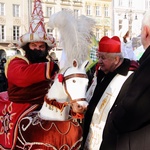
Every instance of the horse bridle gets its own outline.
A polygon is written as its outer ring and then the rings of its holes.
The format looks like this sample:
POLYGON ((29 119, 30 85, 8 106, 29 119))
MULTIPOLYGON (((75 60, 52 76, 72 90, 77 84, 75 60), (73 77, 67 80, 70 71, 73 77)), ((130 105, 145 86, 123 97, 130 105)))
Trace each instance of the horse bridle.
MULTIPOLYGON (((70 100, 69 102, 64 102, 67 104, 65 105, 70 105, 77 102, 78 101, 85 101, 86 99, 85 98, 81 98, 73 100, 72 99, 70 95, 67 90, 66 84, 66 80, 76 77, 83 78, 87 78, 88 79, 87 75, 85 74, 79 73, 75 73, 73 74, 72 74, 65 76, 62 84, 64 84, 64 88, 66 93, 68 96, 70 100)), ((65 70, 65 72, 66 72, 66 71, 65 70)))
MULTIPOLYGON (((76 77, 83 78, 87 78, 88 80, 88 76, 86 74, 80 73, 75 73, 70 75, 64 76, 64 73, 63 75, 63 79, 62 86, 64 86, 64 89, 69 98, 69 102, 65 102, 61 103, 62 105, 62 107, 58 109, 62 110, 60 111, 62 112, 64 108, 65 107, 70 105, 70 106, 74 103, 78 102, 79 101, 86 101, 86 100, 85 98, 81 98, 72 100, 72 99, 69 93, 68 92, 66 84, 66 80, 76 77)), ((72 119, 75 121, 78 119, 80 120, 81 123, 82 121, 82 120, 84 117, 84 113, 81 113, 75 112, 72 110, 70 111, 72 119)), ((50 105, 54 105, 53 102, 56 103, 60 103, 55 101, 57 100, 53 99, 47 99, 47 95, 44 100, 46 103, 46 104, 50 105)), ((83 108, 85 107, 83 106, 82 106, 83 108)), ((79 103, 78 105, 80 106, 79 103)))

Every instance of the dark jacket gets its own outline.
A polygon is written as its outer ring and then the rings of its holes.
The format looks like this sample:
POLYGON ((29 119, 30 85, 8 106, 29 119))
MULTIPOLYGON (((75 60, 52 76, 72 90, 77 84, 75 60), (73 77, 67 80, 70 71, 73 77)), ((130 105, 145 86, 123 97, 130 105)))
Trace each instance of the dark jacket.
POLYGON ((149 80, 150 74, 150 45, 144 53, 139 62, 140 63, 140 67, 139 68, 135 73, 132 80, 126 95, 124 98, 118 98, 118 100, 117 104, 113 107, 112 108, 108 116, 106 124, 104 129, 103 136, 103 141, 101 145, 100 150, 150 150, 150 78, 149 80))
POLYGON ((4 65, 1 61, 0 66, 0 92, 6 91, 7 89, 7 79, 5 75, 4 66, 4 65))

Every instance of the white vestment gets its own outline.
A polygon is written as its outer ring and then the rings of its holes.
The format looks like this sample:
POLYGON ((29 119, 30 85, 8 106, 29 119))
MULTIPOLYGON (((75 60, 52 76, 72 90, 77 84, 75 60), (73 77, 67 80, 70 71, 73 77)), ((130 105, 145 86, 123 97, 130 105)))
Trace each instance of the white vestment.
MULTIPOLYGON (((85 143, 84 150, 99 150, 100 145, 102 141, 102 135, 106 120, 109 112, 116 99, 123 84, 127 78, 131 75, 132 71, 129 71, 127 75, 125 76, 118 74, 114 77, 107 87, 99 101, 99 102, 96 107, 92 118, 88 135, 85 143)), ((95 77, 92 84, 89 89, 87 93, 87 101, 88 99, 90 100, 94 92, 95 86, 96 88, 97 77, 95 77)))

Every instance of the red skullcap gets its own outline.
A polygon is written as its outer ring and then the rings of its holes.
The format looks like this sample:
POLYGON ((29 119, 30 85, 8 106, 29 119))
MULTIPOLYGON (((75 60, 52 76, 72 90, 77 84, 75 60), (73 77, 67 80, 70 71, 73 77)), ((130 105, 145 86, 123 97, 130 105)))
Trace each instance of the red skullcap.
POLYGON ((110 38, 106 36, 105 36, 100 40, 99 45, 99 51, 98 49, 99 52, 114 53, 121 53, 121 42, 118 36, 114 36, 111 38, 110 38))

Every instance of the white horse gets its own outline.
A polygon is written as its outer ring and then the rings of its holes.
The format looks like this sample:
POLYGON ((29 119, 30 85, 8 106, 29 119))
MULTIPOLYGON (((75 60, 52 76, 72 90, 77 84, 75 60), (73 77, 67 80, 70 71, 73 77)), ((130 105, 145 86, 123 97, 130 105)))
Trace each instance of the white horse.
POLYGON ((22 118, 18 126, 18 135, 15 150, 22 149, 46 149, 63 150, 61 149, 68 150, 79 150, 81 146, 82 138, 82 129, 77 119, 82 120, 84 116, 84 112, 86 109, 88 104, 86 101, 86 94, 88 83, 88 79, 86 73, 86 66, 88 61, 83 62, 83 64, 79 66, 77 60, 73 60, 72 66, 62 69, 55 78, 54 82, 50 88, 46 96, 45 97, 44 102, 42 108, 38 111, 34 111, 29 114, 25 117, 22 118))
MULTIPOLYGON (((36 105, 32 107, 26 106, 22 106, 25 104, 17 104, 8 101, 7 93, 1 94, 0 97, 0 101, 5 105, 4 108, 8 108, 9 113, 12 112, 11 116, 14 115, 11 108, 13 108, 16 114, 20 114, 21 115, 16 121, 16 125, 12 124, 11 132, 13 139, 6 144, 5 142, 1 143, 0 148, 9 147, 16 150, 27 149, 27 150, 36 149, 63 150, 61 149, 68 150, 79 150, 81 146, 82 138, 82 129, 78 121, 75 120, 79 119, 82 120, 84 116, 84 112, 88 104, 86 101, 86 94, 88 83, 88 79, 86 73, 86 66, 88 61, 83 62, 80 66, 75 59, 69 67, 60 70, 59 74, 55 78, 54 82, 48 92, 45 98, 43 105, 41 109, 35 111, 36 105), (2 101, 1 99, 1 95, 4 95, 2 101), (20 113, 23 108, 23 113, 21 114, 20 113)), ((1 130, 1 134, 3 130, 3 124, 0 124, 1 130)), ((2 109, 2 113, 6 113, 6 109, 2 109)), ((12 121, 6 118, 6 123, 12 121)), ((5 114, 1 114, 1 118, 4 119, 3 115, 5 114)))
MULTIPOLYGON (((93 19, 84 16, 80 16, 77 20, 70 11, 61 11, 51 16, 50 21, 50 28, 58 28, 61 36, 62 48, 63 48, 66 59, 63 59, 64 63, 60 62, 60 72, 56 76, 54 82, 50 88, 44 99, 44 102, 40 110, 33 111, 37 106, 30 107, 24 108, 23 106, 25 112, 18 119, 17 124, 13 126, 12 142, 11 142, 13 149, 17 150, 24 149, 30 150, 32 149, 67 150, 79 150, 81 146, 82 138, 82 128, 79 122, 74 120, 80 119, 81 121, 84 117, 84 113, 87 108, 88 103, 86 101, 86 94, 88 83, 88 79, 86 73, 86 68, 88 61, 86 61, 89 55, 90 39, 92 35, 92 27, 94 23, 93 19)), ((23 108, 17 105, 17 106, 13 108, 21 109, 23 108)), ((10 107, 15 104, 12 103, 8 106, 10 107)))
POLYGON ((77 113, 78 115, 84 113, 84 112, 86 109, 88 104, 86 101, 86 99, 85 94, 87 89, 88 83, 88 79, 87 77, 85 68, 88 62, 89 61, 85 61, 81 66, 78 66, 78 64, 76 60, 74 60, 72 66, 64 69, 60 71, 60 72, 56 77, 53 84, 49 90, 45 98, 44 103, 40 111, 39 110, 39 115, 42 119, 47 120, 56 120, 63 121, 68 119, 69 118, 70 106, 72 106, 72 111, 75 115, 77 113))

